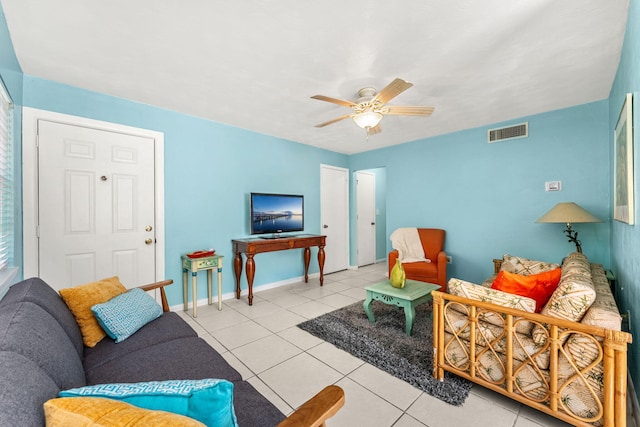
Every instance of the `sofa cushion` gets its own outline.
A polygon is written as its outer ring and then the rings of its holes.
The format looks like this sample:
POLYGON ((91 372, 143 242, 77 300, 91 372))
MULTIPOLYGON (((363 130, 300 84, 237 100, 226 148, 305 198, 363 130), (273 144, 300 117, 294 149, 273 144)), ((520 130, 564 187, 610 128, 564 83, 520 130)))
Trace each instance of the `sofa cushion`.
POLYGON ((132 338, 116 344, 114 340, 110 338, 106 338, 97 343, 94 348, 85 347, 83 363, 86 371, 92 371, 105 363, 141 349, 160 343, 169 341, 180 338, 197 337, 196 333, 177 313, 171 312, 167 312, 160 317, 149 323, 137 331, 132 338))
POLYGON ((412 277, 414 281, 415 280, 426 281, 423 279, 432 279, 435 284, 437 281, 437 265, 435 262, 431 263, 423 262, 411 262, 409 263, 403 263, 402 265, 407 275, 412 277))
POLYGON ((203 379, 201 380, 177 380, 130 383, 112 383, 83 387, 60 392, 59 397, 72 397, 76 396, 85 397, 101 397, 123 401, 142 408, 154 410, 161 410, 187 416, 195 419, 210 427, 238 427, 233 406, 233 383, 220 379, 203 379))
POLYGON ((103 303, 92 306, 91 310, 94 314, 100 326, 107 334, 110 338, 114 339, 116 343, 120 343, 128 338, 138 330, 148 323, 161 316, 163 312, 161 307, 153 298, 140 288, 134 288, 103 303))
POLYGON ((581 323, 613 330, 620 331, 621 329, 622 318, 618 309, 602 266, 599 264, 591 264, 591 271, 592 279, 596 294, 596 298, 581 320, 581 323))
POLYGON ((3 372, 0 378, 0 426, 43 426, 45 422, 43 407, 44 402, 57 396, 60 389, 45 371, 41 369, 38 365, 21 354, 5 351, 0 351, 0 366, 3 372))
POLYGON ((88 347, 93 347, 107 335, 100 326, 91 309, 93 305, 105 302, 114 297, 127 291, 127 289, 122 285, 117 277, 112 277, 70 288, 62 289, 59 292, 62 298, 74 316, 82 334, 84 345, 88 347))
POLYGON ((284 414, 278 409, 249 383, 245 381, 238 381, 234 383, 234 404, 235 408, 241 409, 236 412, 237 419, 239 426, 275 426, 285 419, 284 414))
POLYGON ((143 409, 121 401, 95 397, 88 397, 82 398, 75 397, 52 399, 44 403, 44 409, 47 427, 90 426, 133 427, 145 427, 149 426, 162 427, 180 426, 189 427, 203 426, 203 424, 188 417, 164 411, 143 409))
POLYGON ((31 360, 47 373, 59 388, 64 389, 86 385, 81 360, 69 338, 63 329, 50 314, 36 304, 29 302, 18 302, 0 307, 0 350, 18 353, 31 360))
POLYGON ((223 378, 233 382, 241 379, 241 375, 227 363, 224 358, 199 337, 177 339, 137 350, 85 371, 88 385, 108 383, 154 381, 186 379, 223 378))
MULTIPOLYGON (((547 303, 541 311, 541 314, 556 318, 572 321, 580 321, 583 316, 593 303, 596 297, 596 292, 591 277, 589 260, 582 254, 574 253, 564 259, 562 270, 562 277, 558 286, 547 303)), ((532 332, 534 341, 541 346, 547 340, 547 333, 541 325, 536 325, 532 332)))
MULTIPOLYGON (((511 294, 454 278, 448 281, 448 292, 451 294, 479 301, 487 302, 501 306, 520 310, 532 313, 535 311, 536 303, 534 299, 517 295, 511 294)), ((480 316, 482 320, 497 326, 504 326, 504 320, 501 315, 493 312, 483 312, 480 316)), ((530 334, 532 326, 531 322, 525 321, 518 321, 516 328, 517 332, 524 334, 530 334)), ((463 312, 463 308, 459 308, 459 311, 463 312)))
POLYGON ((560 265, 552 263, 524 258, 506 254, 504 254, 501 265, 501 270, 516 274, 527 276, 528 275, 536 274, 555 269, 560 267, 560 265))
MULTIPOLYGON (((535 312, 536 301, 532 298, 511 294, 494 289, 489 288, 476 284, 458 279, 453 278, 448 281, 448 292, 451 294, 475 300, 482 301, 502 306, 516 309, 528 312, 535 312)), ((501 321, 498 325, 502 325, 501 321)))
POLYGON ((555 269, 532 275, 526 276, 510 273, 504 270, 500 271, 493 283, 490 288, 517 295, 533 298, 536 302, 536 312, 540 312, 557 287, 561 277, 561 268, 555 269))
POLYGON ((53 316, 60 325, 65 331, 74 345, 79 355, 82 356, 84 347, 79 327, 74 317, 58 293, 50 286, 39 278, 29 278, 12 285, 0 302, 0 306, 16 302, 27 301, 31 302, 39 306, 53 316))

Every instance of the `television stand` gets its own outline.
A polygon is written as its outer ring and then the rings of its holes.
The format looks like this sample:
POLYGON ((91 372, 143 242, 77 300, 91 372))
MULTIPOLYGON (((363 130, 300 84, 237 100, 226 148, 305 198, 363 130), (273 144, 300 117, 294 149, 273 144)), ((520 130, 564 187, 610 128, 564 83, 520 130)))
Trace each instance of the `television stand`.
POLYGON ((318 246, 318 262, 320 274, 320 286, 323 286, 323 272, 325 257, 324 249, 326 242, 326 236, 320 235, 298 235, 296 236, 281 236, 277 238, 258 238, 236 239, 232 240, 234 256, 234 268, 236 284, 236 298, 240 299, 241 288, 240 287, 240 280, 242 272, 242 254, 244 253, 246 257, 245 267, 248 286, 248 299, 249 305, 252 305, 253 297, 253 283, 255 275, 255 266, 254 255, 260 253, 296 249, 304 249, 303 254, 305 273, 305 283, 308 283, 308 270, 310 262, 310 247, 318 246))

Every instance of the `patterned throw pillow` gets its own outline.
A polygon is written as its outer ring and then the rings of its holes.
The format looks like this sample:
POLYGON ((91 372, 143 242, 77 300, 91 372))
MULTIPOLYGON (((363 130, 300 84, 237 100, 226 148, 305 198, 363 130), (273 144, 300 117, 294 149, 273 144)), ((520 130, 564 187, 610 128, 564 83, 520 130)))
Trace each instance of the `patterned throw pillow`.
POLYGON ((552 263, 548 263, 543 261, 532 260, 525 258, 505 254, 502 261, 501 268, 502 271, 506 271, 510 273, 526 276, 536 274, 555 269, 560 267, 560 265, 552 263))
POLYGON ((102 397, 119 400, 146 409, 166 411, 190 417, 210 426, 223 427, 238 427, 233 405, 233 383, 220 379, 204 379, 202 380, 178 380, 104 384, 71 389, 59 393, 59 397, 102 397))
POLYGON ((91 309, 100 325, 105 332, 118 343, 123 341, 132 335, 138 330, 148 323, 162 315, 162 308, 153 298, 140 288, 135 288, 119 295, 104 303, 92 306, 91 309))
POLYGON ((168 427, 178 426, 185 427, 200 427, 204 424, 184 416, 167 412, 139 408, 127 403, 111 399, 92 397, 81 398, 75 397, 71 398, 54 398, 44 403, 44 410, 47 427, 92 426, 131 427, 163 426, 168 427))
POLYGON ((117 276, 100 280, 71 288, 61 289, 59 293, 78 323, 83 339, 84 346, 93 347, 107 335, 100 326, 91 309, 93 305, 105 302, 118 295, 128 291, 122 284, 117 276))
MULTIPOLYGON (((535 311, 536 305, 536 301, 532 298, 511 294, 458 279, 453 278, 448 281, 448 293, 458 296, 478 301, 482 301, 531 313, 535 311)), ((480 316, 481 320, 497 326, 504 326, 505 321, 500 313, 487 311, 480 316)), ((516 331, 523 334, 529 334, 533 325, 527 321, 518 321, 516 327, 516 331)), ((454 310, 456 309, 456 305, 452 305, 454 310)))

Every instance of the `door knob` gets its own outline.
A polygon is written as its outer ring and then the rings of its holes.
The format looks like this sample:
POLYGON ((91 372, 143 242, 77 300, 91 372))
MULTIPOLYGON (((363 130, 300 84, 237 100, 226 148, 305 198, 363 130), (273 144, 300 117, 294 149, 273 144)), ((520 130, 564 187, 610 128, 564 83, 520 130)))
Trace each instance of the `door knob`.
POLYGON ((153 243, 153 240, 149 238, 145 240, 145 244, 149 245, 153 243))
POLYGON ((323 227, 323 228, 327 229, 325 228, 328 228, 328 225, 324 224, 323 227))
POLYGON ((153 227, 152 229, 152 226, 149 225, 145 227, 145 231, 149 232, 152 231, 153 227))
POLYGON ((375 222, 371 222, 371 225, 375 225, 375 222))

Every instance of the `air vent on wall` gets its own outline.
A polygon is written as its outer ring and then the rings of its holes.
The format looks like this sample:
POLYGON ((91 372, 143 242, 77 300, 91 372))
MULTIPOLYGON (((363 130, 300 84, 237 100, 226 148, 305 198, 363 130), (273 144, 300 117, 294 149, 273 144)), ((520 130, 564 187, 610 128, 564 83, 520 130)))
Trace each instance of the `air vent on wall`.
POLYGON ((488 130, 488 142, 491 143, 505 140, 528 137, 528 122, 520 124, 502 128, 488 130))

